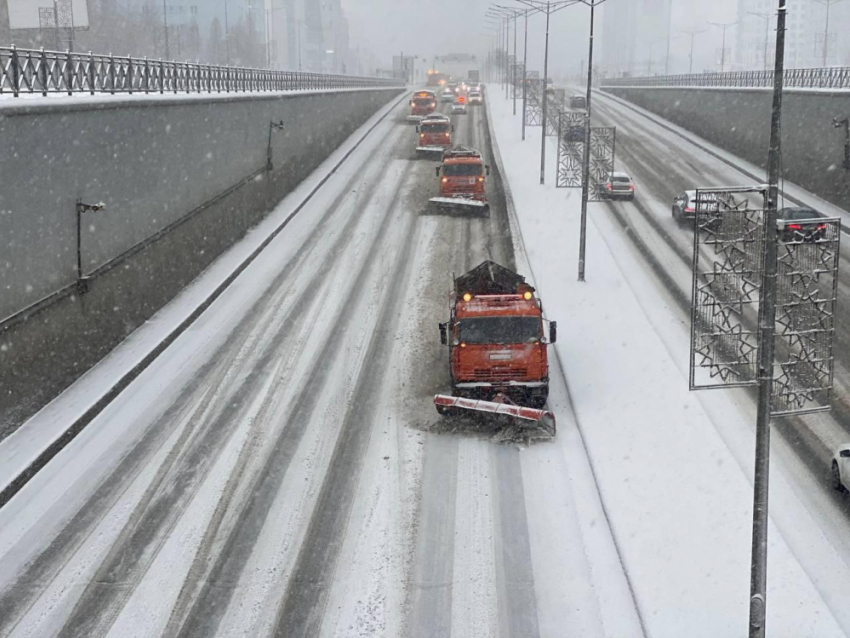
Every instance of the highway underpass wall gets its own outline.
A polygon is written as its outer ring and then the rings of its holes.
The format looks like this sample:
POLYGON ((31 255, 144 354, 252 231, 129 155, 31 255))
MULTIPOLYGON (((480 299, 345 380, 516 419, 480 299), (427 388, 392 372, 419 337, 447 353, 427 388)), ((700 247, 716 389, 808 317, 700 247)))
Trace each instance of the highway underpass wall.
POLYGON ((225 96, 122 96, 27 99, 0 102, 0 247, 0 439, 4 433, 4 424, 19 422, 85 371, 166 303, 228 247, 238 240, 378 109, 403 91, 398 88, 300 93, 244 94, 225 96), (77 263, 76 200, 89 204, 104 202, 104 211, 83 213, 81 249, 83 272, 91 275, 88 293, 76 295, 77 263), (284 130, 271 132, 273 170, 265 170, 272 122, 283 122, 284 130))
MULTIPOLYGON (((601 87, 604 91, 644 108, 724 149, 761 167, 766 167, 769 139, 772 99, 772 89, 641 87, 601 87)), ((783 94, 782 137, 782 161, 784 177, 807 190, 840 207, 850 210, 850 173, 843 168, 845 133, 843 128, 834 128, 832 118, 850 117, 850 91, 790 89, 783 94)), ((694 186, 707 186, 711 184, 694 184, 694 186)))

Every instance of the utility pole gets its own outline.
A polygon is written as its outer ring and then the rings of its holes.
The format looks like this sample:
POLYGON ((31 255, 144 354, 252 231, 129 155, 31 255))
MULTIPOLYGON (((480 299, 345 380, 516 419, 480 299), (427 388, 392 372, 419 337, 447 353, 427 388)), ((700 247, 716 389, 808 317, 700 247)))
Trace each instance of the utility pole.
POLYGON ((773 387, 775 340, 777 249, 777 232, 776 225, 781 148, 781 127, 786 11, 786 0, 778 0, 777 29, 773 96, 767 177, 768 189, 764 225, 764 261, 762 302, 759 331, 759 389, 757 411, 751 568, 749 638, 765 638, 768 516, 770 430, 771 402, 773 387))
POLYGON ((726 39, 726 32, 728 28, 737 24, 737 20, 736 22, 724 23, 720 23, 708 22, 708 24, 721 28, 723 33, 722 39, 721 58, 721 73, 725 71, 725 61, 726 49, 725 45, 726 39))

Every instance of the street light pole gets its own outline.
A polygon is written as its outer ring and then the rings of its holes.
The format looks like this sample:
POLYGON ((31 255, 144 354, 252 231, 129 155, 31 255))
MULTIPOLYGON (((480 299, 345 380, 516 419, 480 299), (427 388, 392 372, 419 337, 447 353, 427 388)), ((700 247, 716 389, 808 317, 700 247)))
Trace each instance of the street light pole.
POLYGON ((749 15, 759 17, 765 22, 765 29, 763 53, 763 62, 764 70, 768 71, 768 52, 769 30, 770 19, 773 17, 771 13, 753 12, 748 12, 749 15))
POLYGON ((689 68, 689 74, 693 74, 693 60, 694 42, 695 36, 705 32, 701 30, 700 31, 694 30, 687 31, 683 31, 681 32, 690 36, 690 45, 689 68))
MULTIPOLYGON (((548 116, 548 53, 550 18, 551 14, 575 3, 580 0, 563 0, 555 2, 547 1, 545 4, 536 0, 517 0, 537 11, 545 12, 546 16, 546 30, 544 52, 544 75, 541 93, 542 105, 541 161, 540 180, 542 186, 545 182, 545 160, 547 120, 548 116)), ((600 2, 604 0, 596 0, 600 2)))
POLYGON ((523 79, 522 88, 523 86, 522 101, 522 141, 525 141, 526 135, 526 120, 527 98, 527 84, 528 72, 527 65, 528 35, 528 9, 524 13, 524 46, 523 79))
POLYGON ((818 3, 826 5, 826 14, 822 60, 822 65, 825 69, 827 65, 828 57, 828 48, 829 26, 830 9, 831 5, 842 0, 817 0, 818 3))
POLYGON ((550 2, 546 2, 546 26, 545 43, 544 66, 544 78, 541 92, 542 106, 542 124, 541 147, 541 157, 540 180, 542 186, 545 182, 545 153, 546 139, 547 117, 548 91, 548 46, 549 42, 550 8, 550 2))
POLYGON ((225 33, 226 55, 226 65, 229 66, 230 64, 230 59, 229 30, 228 17, 227 0, 224 0, 225 33))
POLYGON ((589 45, 586 94, 585 143, 582 172, 582 185, 579 256, 578 273, 578 281, 585 282, 586 248, 587 220, 587 210, 589 195, 589 175, 591 132, 591 105, 594 29, 594 8, 605 0, 582 0, 591 8, 590 19, 589 45))
POLYGON ((163 0, 163 12, 164 30, 165 52, 165 59, 170 61, 169 35, 168 33, 167 12, 167 8, 166 1, 168 0, 163 0))
POLYGON ((726 23, 720 23, 708 22, 708 24, 721 28, 723 33, 722 41, 721 58, 721 73, 725 71, 725 53, 726 49, 725 45, 726 39, 726 32, 728 28, 737 24, 737 20, 736 22, 726 23))
POLYGON ((517 38, 517 26, 516 22, 517 12, 514 12, 513 18, 514 24, 514 30, 513 51, 514 63, 512 69, 512 81, 513 105, 513 115, 516 115, 517 98, 516 83, 517 38))
POLYGON ((765 638, 769 475, 770 423, 771 402, 774 374, 777 252, 777 233, 776 224, 781 148, 781 124, 786 8, 786 0, 778 0, 777 27, 773 98, 767 175, 768 179, 768 193, 764 224, 764 245, 763 298, 759 331, 759 390, 757 411, 752 540, 749 633, 750 638, 765 638))

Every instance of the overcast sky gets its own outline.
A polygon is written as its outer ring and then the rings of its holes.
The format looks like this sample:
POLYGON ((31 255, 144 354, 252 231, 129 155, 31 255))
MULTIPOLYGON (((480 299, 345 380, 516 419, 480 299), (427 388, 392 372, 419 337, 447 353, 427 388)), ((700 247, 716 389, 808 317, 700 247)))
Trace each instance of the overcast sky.
MULTIPOLYGON (((349 20, 352 45, 371 52, 380 66, 390 66, 391 56, 403 52, 429 58, 439 54, 468 52, 486 55, 491 39, 485 34, 484 15, 491 4, 522 7, 517 0, 375 0, 341 0, 349 20)), ((679 31, 694 28, 707 30, 697 37, 695 47, 695 70, 711 66, 715 50, 720 48, 721 36, 720 30, 707 25, 706 21, 734 21, 736 14, 737 0, 673 0, 672 19, 671 72, 686 72, 690 40, 679 31)), ((555 75, 574 73, 586 57, 589 10, 585 5, 574 5, 553 15, 550 27, 550 64, 555 75)), ((542 68, 545 17, 539 15, 529 19, 529 68, 542 68)), ((638 0, 606 0, 600 13, 603 22, 605 11, 616 11, 617 5, 638 0)), ((652 34, 639 34, 639 37, 652 38, 652 34)), ((600 24, 596 33, 602 34, 600 24)), ((735 34, 729 31, 730 40, 735 34)), ((521 52, 521 37, 518 46, 521 52)))

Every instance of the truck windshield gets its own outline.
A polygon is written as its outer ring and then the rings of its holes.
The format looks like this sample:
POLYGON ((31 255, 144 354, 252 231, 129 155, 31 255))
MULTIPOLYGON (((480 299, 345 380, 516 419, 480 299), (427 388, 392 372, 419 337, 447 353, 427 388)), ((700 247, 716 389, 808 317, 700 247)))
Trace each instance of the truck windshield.
POLYGON ((433 102, 433 98, 415 98, 414 101, 415 105, 420 106, 428 106, 433 102))
POLYGON ((488 317, 484 318, 467 319, 459 321, 459 338, 461 342, 472 344, 506 344, 531 343, 542 339, 542 320, 538 317, 488 317))
POLYGON ((420 130, 423 133, 427 133, 431 134, 436 133, 444 133, 449 131, 449 125, 444 123, 438 124, 425 124, 421 125, 420 130))
POLYGON ((482 166, 479 164, 450 164, 444 166, 443 172, 444 176, 478 176, 482 174, 482 166))

